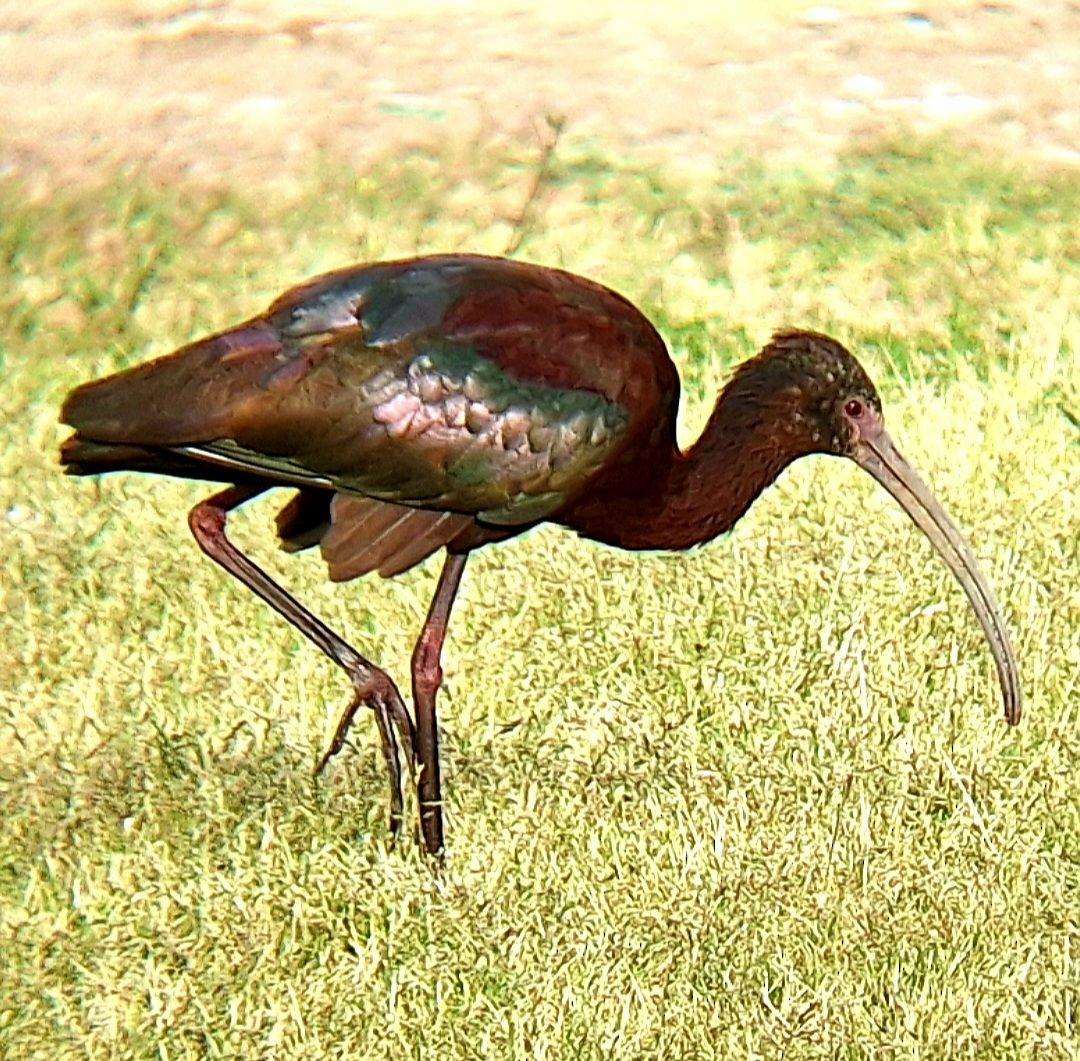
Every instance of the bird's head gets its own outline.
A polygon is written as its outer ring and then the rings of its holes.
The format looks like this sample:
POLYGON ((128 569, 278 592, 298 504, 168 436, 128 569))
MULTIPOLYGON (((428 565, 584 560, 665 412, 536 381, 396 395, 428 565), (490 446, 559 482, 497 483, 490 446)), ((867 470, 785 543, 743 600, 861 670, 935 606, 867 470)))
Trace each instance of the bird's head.
POLYGON ((735 407, 745 410, 792 459, 815 452, 854 458, 862 444, 881 435, 884 429, 881 401, 871 380, 854 356, 837 341, 813 331, 779 332, 757 356, 740 366, 724 394, 735 407))
POLYGON ((777 454, 778 466, 807 454, 820 453, 849 458, 869 473, 897 500, 938 551, 967 594, 990 645, 1001 682, 1006 719, 1013 724, 1020 718, 1021 700, 1016 662, 997 603, 967 543, 932 493, 895 446, 885 430, 881 402, 873 383, 855 357, 835 340, 815 332, 795 331, 779 333, 758 355, 739 367, 721 398, 725 418, 757 440, 756 445, 777 454))

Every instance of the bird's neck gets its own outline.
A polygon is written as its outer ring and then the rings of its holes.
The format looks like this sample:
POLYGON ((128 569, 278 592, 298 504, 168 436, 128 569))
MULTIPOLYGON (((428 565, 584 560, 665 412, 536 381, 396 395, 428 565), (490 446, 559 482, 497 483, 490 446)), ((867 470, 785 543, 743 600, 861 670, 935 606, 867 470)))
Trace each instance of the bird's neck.
POLYGON ((797 454, 777 436, 776 423, 763 406, 727 400, 722 395, 705 429, 692 448, 682 453, 672 444, 665 457, 632 472, 618 491, 596 496, 586 512, 571 522, 585 536, 630 549, 683 549, 703 543, 730 529, 757 497, 797 454))

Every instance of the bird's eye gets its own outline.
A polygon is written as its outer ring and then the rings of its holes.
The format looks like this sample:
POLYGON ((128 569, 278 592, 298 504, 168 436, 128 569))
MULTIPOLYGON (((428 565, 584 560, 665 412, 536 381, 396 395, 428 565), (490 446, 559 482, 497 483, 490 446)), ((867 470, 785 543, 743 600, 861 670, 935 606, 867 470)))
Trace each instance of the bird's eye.
POLYGON ((845 403, 844 410, 849 417, 856 419, 860 417, 864 410, 863 403, 857 399, 850 399, 845 403))

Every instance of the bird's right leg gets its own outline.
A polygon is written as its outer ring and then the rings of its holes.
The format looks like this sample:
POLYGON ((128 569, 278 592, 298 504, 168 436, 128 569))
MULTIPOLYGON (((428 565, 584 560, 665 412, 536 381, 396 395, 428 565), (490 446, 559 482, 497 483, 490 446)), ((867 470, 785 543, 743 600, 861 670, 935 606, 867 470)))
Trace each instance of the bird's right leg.
POLYGON ((416 718, 416 756, 420 770, 418 788, 422 837, 429 854, 440 854, 443 847, 443 820, 436 708, 436 699, 443 677, 440 659, 452 607, 465 566, 467 554, 448 554, 429 611, 412 655, 412 679, 416 718))
POLYGON ((390 829, 395 836, 400 829, 403 817, 403 801, 399 752, 394 730, 395 725, 405 748, 410 774, 414 772, 413 748, 415 737, 412 719, 393 680, 381 669, 360 655, 276 583, 260 568, 230 542, 225 532, 228 512, 265 490, 260 486, 233 486, 194 506, 189 515, 189 525, 201 549, 284 617, 348 674, 354 689, 354 698, 342 718, 330 748, 317 767, 316 773, 321 772, 329 759, 343 746, 348 727, 357 709, 365 705, 374 710, 390 780, 390 829))

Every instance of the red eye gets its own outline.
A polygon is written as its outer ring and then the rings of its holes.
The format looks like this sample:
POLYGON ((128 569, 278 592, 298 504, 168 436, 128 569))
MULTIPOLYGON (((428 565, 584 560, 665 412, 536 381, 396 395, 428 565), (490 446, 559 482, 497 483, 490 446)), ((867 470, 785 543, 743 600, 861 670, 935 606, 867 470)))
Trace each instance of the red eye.
POLYGON ((847 401, 844 407, 845 414, 854 419, 858 418, 863 414, 864 408, 863 403, 856 399, 852 399, 847 401))

